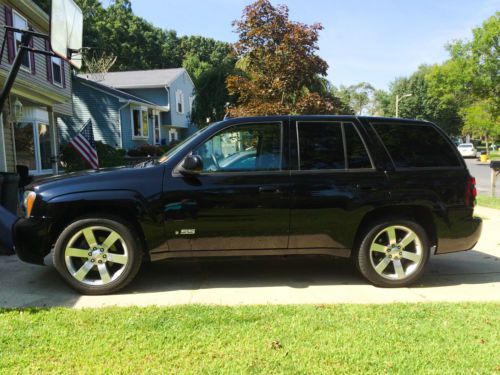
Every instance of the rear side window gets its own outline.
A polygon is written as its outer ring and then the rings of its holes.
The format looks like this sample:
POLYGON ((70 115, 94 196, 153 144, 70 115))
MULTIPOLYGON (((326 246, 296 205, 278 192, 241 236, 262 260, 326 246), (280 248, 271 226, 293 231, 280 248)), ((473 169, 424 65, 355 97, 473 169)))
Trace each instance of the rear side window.
POLYGON ((461 166, 455 151, 449 143, 433 126, 422 124, 390 123, 376 123, 372 124, 386 148, 393 161, 396 168, 413 168, 436 167, 450 167, 461 166))
POLYGON ((339 122, 298 122, 298 128, 300 155, 299 159, 301 170, 320 170, 345 169, 345 163, 341 123, 339 122))
POLYGON ((345 123, 343 124, 346 143, 347 159, 347 168, 351 169, 372 168, 372 165, 366 148, 354 126, 352 123, 345 123))

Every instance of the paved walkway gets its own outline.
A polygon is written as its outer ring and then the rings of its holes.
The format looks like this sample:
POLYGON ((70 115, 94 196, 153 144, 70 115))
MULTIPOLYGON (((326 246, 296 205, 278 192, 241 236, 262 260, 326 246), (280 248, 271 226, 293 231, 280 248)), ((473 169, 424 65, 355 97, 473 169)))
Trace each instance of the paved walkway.
POLYGON ((345 259, 336 260, 328 258, 294 258, 235 260, 181 261, 148 265, 141 270, 135 281, 120 294, 108 296, 79 296, 63 283, 52 266, 42 267, 25 264, 12 257, 0 257, 0 307, 46 306, 95 307, 118 305, 122 306, 139 305, 213 304, 234 305, 241 304, 364 303, 455 301, 500 301, 500 211, 481 207, 475 212, 484 219, 483 234, 475 249, 471 251, 432 257, 428 269, 420 284, 410 288, 390 289, 377 288, 367 283, 345 259))

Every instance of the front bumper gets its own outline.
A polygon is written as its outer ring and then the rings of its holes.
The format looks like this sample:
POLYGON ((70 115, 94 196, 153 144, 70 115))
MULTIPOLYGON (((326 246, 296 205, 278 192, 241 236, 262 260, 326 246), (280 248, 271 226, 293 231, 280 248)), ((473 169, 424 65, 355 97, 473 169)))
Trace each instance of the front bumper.
POLYGON ((454 252, 470 250, 476 245, 480 237, 482 229, 482 219, 477 217, 469 217, 469 218, 455 222, 445 230, 440 231, 438 226, 438 242, 436 254, 440 254, 454 252))
POLYGON ((14 247, 16 253, 21 260, 25 262, 43 265, 45 256, 50 253, 52 245, 50 236, 52 224, 51 220, 47 219, 30 218, 26 219, 23 218, 16 221, 12 228, 14 247))

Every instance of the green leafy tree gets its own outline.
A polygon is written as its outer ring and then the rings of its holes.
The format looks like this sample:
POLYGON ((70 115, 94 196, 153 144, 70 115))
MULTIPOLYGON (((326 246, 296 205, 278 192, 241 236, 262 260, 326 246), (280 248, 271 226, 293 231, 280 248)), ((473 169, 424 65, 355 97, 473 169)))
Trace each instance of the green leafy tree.
POLYGON ((401 77, 394 80, 390 85, 389 92, 377 91, 374 95, 374 101, 373 110, 374 114, 390 117, 395 117, 396 97, 402 97, 408 94, 412 95, 399 101, 399 117, 408 118, 422 119, 434 122, 450 134, 459 134, 463 122, 459 112, 460 108, 457 102, 453 97, 443 96, 430 88, 430 82, 434 79, 432 75, 434 71, 435 67, 430 67, 422 64, 417 71, 408 77, 401 77))
POLYGON ((225 105, 231 99, 227 91, 225 81, 229 74, 233 72, 236 59, 230 56, 232 49, 231 44, 200 36, 188 36, 178 37, 176 32, 172 30, 163 30, 154 26, 142 18, 134 15, 130 0, 115 0, 105 9, 99 0, 76 0, 84 13, 84 44, 86 48, 85 55, 88 61, 99 59, 104 55, 116 57, 116 61, 110 70, 117 71, 144 69, 156 69, 185 67, 195 83, 195 90, 196 98, 193 104, 192 121, 202 127, 208 118, 212 121, 219 120, 224 117, 225 105))
POLYGON ((204 126, 209 122, 218 121, 224 118, 226 110, 226 103, 231 102, 231 98, 226 87, 225 82, 229 75, 234 73, 236 58, 231 56, 232 48, 230 44, 212 39, 198 36, 191 36, 189 37, 183 37, 180 44, 184 57, 183 66, 189 73, 195 84, 195 98, 191 115, 191 120, 200 127, 204 126))
MULTIPOLYGON (((430 68, 426 78, 428 83, 430 94, 434 97, 439 98, 446 107, 457 107, 462 110, 471 107, 478 108, 476 103, 486 101, 491 104, 479 106, 488 109, 495 116, 500 115, 500 48, 499 44, 500 32, 500 11, 496 13, 488 19, 479 27, 472 30, 473 36, 471 41, 463 40, 456 41, 446 46, 450 54, 450 59, 440 65, 435 65, 430 68)), ((460 111, 462 115, 468 111, 460 111)))
POLYGON ((365 112, 369 111, 369 107, 372 102, 372 100, 375 90, 372 85, 366 82, 361 82, 361 83, 349 86, 350 87, 341 86, 339 90, 338 94, 342 101, 351 107, 355 113, 360 115, 365 112))
POLYGON ((464 118, 464 126, 462 130, 463 134, 472 134, 470 135, 481 137, 485 139, 487 153, 489 153, 489 140, 493 137, 500 136, 500 118, 495 112, 495 104, 493 100, 482 100, 484 101, 479 101, 472 104, 462 110, 462 114, 464 118))
POLYGON ((200 60, 199 55, 189 55, 184 61, 183 65, 190 73, 195 83, 195 98, 191 115, 191 120, 201 128, 210 122, 222 120, 226 112, 226 103, 232 102, 226 87, 225 82, 229 75, 233 73, 235 64, 234 58, 228 56, 224 59, 216 64, 200 60))
POLYGON ((392 112, 391 109, 392 102, 390 93, 384 90, 375 90, 373 97, 373 103, 372 114, 375 116, 388 116, 392 112))

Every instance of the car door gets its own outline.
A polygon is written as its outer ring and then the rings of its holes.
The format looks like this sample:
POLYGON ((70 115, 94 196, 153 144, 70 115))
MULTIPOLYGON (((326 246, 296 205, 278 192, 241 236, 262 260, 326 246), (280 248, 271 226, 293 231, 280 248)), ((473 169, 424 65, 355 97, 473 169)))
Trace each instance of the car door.
POLYGON ((164 223, 168 239, 168 247, 170 251, 218 251, 225 250, 284 249, 288 246, 290 196, 290 176, 286 167, 287 153, 285 139, 288 139, 288 121, 262 121, 226 126, 194 147, 190 153, 199 155, 203 161, 203 171, 190 177, 174 172, 164 194, 164 223))
POLYGON ((345 120, 327 119, 311 121, 305 118, 294 122, 292 127, 295 137, 291 136, 292 142, 291 165, 292 200, 291 207, 290 240, 289 247, 293 249, 311 249, 314 253, 321 249, 334 249, 341 255, 348 255, 359 224, 363 216, 373 207, 387 200, 389 196, 388 180, 383 171, 376 169, 363 137, 363 130, 351 117, 345 120))

